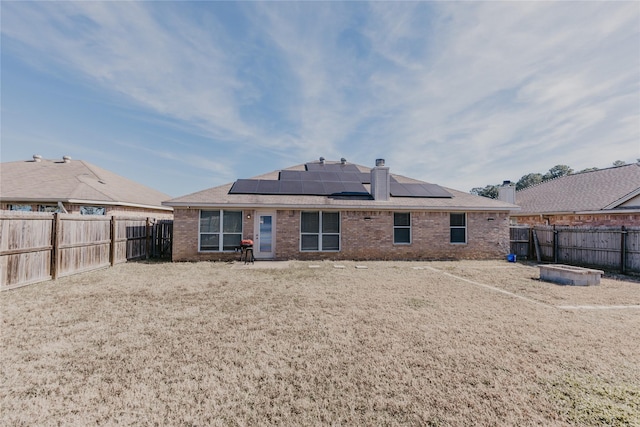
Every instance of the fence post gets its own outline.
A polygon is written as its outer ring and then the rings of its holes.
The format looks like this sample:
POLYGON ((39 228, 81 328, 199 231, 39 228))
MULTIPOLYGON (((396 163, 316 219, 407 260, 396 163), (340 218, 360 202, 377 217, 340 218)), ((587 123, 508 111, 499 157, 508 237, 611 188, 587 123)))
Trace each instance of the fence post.
POLYGON ((621 228, 621 251, 620 266, 620 270, 622 274, 625 274, 626 270, 626 248, 627 236, 628 232, 627 232, 625 227, 624 224, 621 228))
POLYGON ((556 226, 554 223, 553 228, 553 259, 555 264, 559 263, 558 262, 558 231, 556 230, 556 226))
POLYGON ((146 221, 145 236, 145 245, 146 243, 145 252, 145 259, 149 259, 150 257, 151 243, 151 218, 147 217, 146 221))
POLYGON ((117 235, 116 218, 115 216, 111 216, 110 226, 111 232, 110 231, 111 236, 110 255, 110 265, 112 268, 115 264, 116 258, 116 243, 117 235))
POLYGON ((53 217, 52 228, 51 243, 52 241, 51 264, 51 276, 53 280, 57 279, 59 272, 59 248, 60 220, 59 213, 55 212, 53 217))

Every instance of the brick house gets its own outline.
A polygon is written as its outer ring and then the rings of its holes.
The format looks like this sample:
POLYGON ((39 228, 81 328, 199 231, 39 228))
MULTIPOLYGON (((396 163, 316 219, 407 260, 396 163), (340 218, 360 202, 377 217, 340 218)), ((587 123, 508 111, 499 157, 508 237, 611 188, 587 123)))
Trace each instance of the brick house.
POLYGON ((170 196, 96 166, 84 161, 74 160, 67 156, 59 160, 46 160, 35 154, 33 160, 1 163, 0 168, 0 210, 43 212, 61 212, 86 215, 100 215, 141 216, 162 219, 171 219, 173 215, 172 208, 162 205, 162 201, 168 200, 170 196))
MULTIPOLYGON (((640 226, 640 164, 636 163, 622 166, 573 174, 556 178, 515 192, 515 203, 521 207, 520 211, 511 213, 513 223, 525 225, 599 226, 640 226)), ((510 201, 509 197, 501 197, 501 200, 510 201)))
POLYGON ((390 173, 382 159, 377 160, 374 169, 348 163, 343 159, 339 162, 329 162, 322 159, 194 193, 163 202, 174 209, 173 261, 222 260, 237 259, 235 249, 243 237, 254 240, 254 252, 257 259, 294 259, 307 260, 330 259, 372 260, 481 259, 502 258, 509 252, 509 213, 519 208, 512 204, 473 195, 390 173))

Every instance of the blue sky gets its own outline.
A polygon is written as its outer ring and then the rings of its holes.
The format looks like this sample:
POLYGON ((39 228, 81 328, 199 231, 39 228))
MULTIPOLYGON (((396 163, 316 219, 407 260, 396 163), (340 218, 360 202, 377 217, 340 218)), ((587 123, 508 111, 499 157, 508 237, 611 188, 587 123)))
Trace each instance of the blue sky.
POLYGON ((87 161, 174 196, 178 196, 323 157, 373 166, 376 158, 385 158, 392 172, 465 191, 564 164, 576 169, 609 167, 615 159, 634 163, 640 156, 640 2, 35 2, 1 2, 1 161, 29 160, 34 153, 53 159, 66 155, 87 161))

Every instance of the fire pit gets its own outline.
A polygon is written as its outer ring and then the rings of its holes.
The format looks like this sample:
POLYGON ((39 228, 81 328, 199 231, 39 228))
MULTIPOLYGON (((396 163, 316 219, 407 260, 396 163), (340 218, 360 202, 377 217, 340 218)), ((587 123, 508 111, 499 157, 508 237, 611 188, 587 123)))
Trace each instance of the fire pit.
POLYGON ((600 284, 600 279, 604 272, 600 270, 591 269, 565 265, 558 264, 554 265, 540 265, 540 280, 552 282, 564 285, 585 286, 597 285, 600 284))

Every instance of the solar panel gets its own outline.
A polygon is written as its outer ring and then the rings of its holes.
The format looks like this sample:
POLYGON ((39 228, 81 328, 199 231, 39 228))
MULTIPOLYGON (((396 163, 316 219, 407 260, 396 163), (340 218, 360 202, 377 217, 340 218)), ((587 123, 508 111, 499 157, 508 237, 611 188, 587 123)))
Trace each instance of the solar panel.
POLYGON ((369 194, 365 188, 362 184, 363 183, 355 182, 345 182, 344 184, 343 182, 344 188, 344 193, 348 193, 369 194))
POLYGON ((307 195, 326 195, 324 188, 323 183, 319 181, 302 181, 303 189, 302 194, 307 195))
POLYGON ((301 177, 303 181, 321 181, 322 173, 318 171, 312 171, 308 172, 305 172, 301 173, 301 177))
POLYGON ((342 182, 356 182, 361 183, 365 181, 363 181, 364 175, 368 176, 365 178, 370 181, 370 174, 365 174, 358 172, 359 173, 351 172, 345 172, 339 174, 339 177, 342 182))
POLYGON ((323 182, 324 190, 324 194, 327 195, 343 193, 345 189, 343 183, 339 182, 323 182))
POLYGON ((238 179, 233 185, 229 192, 231 194, 253 194, 257 191, 258 187, 258 180, 242 179, 238 179))
POLYGON ((340 182, 340 174, 336 172, 327 171, 325 172, 320 172, 320 179, 325 182, 340 182))
POLYGON ((390 194, 394 197, 411 197, 434 198, 450 198, 453 196, 441 187, 435 184, 421 183, 405 183, 401 184, 396 181, 394 182, 390 182, 390 194))
POLYGON ((259 180, 257 192, 259 194, 280 194, 280 181, 274 180, 259 180))
POLYGON ((303 194, 303 190, 302 181, 280 181, 280 194, 296 195, 303 194))
POLYGON ((296 180, 301 180, 303 176, 301 176, 304 172, 300 171, 296 171, 282 170, 284 171, 280 171, 279 178, 279 180, 283 181, 296 180))
POLYGON ((360 172, 356 165, 350 164, 342 164, 334 163, 330 164, 324 163, 326 164, 314 163, 306 163, 305 167, 307 171, 318 171, 341 172, 360 172))

